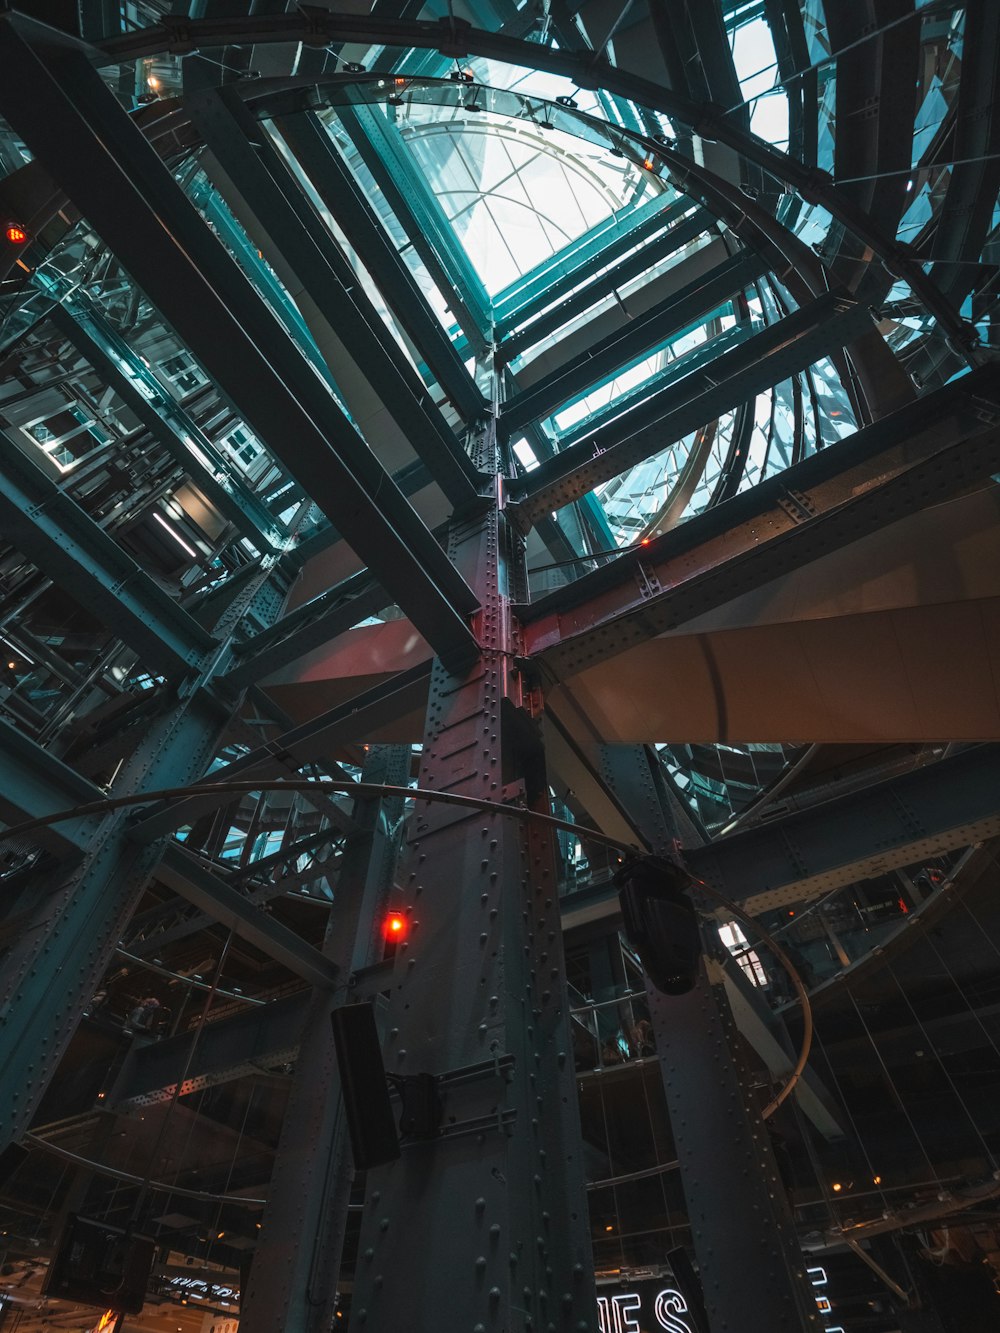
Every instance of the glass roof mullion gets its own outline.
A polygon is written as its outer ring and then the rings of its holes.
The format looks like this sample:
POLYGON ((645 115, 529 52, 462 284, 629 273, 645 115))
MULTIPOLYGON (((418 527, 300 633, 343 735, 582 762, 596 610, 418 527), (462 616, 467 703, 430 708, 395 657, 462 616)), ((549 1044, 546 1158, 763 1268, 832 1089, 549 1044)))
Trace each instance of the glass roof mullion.
POLYGON ((312 114, 282 118, 276 125, 301 169, 356 251, 364 254, 366 266, 382 296, 414 343, 419 347, 433 375, 465 420, 474 420, 482 413, 485 401, 441 323, 432 312, 405 261, 393 243, 330 135, 312 114))
POLYGON ((437 199, 417 167, 397 128, 380 112, 365 106, 340 107, 340 120, 407 235, 437 285, 473 348, 481 355, 492 341, 492 306, 488 295, 437 199))
POLYGON ((506 332, 544 308, 560 291, 584 279, 594 265, 610 263, 661 227, 682 216, 691 206, 687 199, 669 201, 669 197, 662 194, 629 212, 616 214, 596 226, 518 280, 495 298, 494 307, 498 328, 506 332))
POLYGON ((509 418, 515 430, 523 419, 547 415, 553 409, 607 376, 684 331, 694 320, 700 318, 767 271, 766 261, 751 251, 741 251, 692 282, 685 284, 647 311, 610 335, 588 347, 520 393, 507 407, 503 416, 509 418))
MULTIPOLYGON (((582 313, 626 283, 641 276, 658 260, 681 249, 712 225, 710 214, 697 208, 694 213, 661 235, 654 237, 615 268, 599 273, 589 282, 584 282, 584 275, 580 274, 577 281, 583 283, 562 302, 541 314, 528 325, 519 327, 502 342, 502 354, 508 362, 559 328, 577 315, 582 313)), ((592 267, 601 268, 604 262, 598 259, 592 267)))

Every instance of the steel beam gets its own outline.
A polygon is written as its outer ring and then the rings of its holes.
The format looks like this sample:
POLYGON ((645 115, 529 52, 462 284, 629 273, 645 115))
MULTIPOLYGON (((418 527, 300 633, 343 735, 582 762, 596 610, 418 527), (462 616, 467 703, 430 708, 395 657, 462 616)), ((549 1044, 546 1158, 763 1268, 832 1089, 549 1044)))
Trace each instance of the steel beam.
MULTIPOLYGON (((4 718, 0 719, 0 817, 8 826, 99 799, 102 794, 100 790, 4 718)), ((79 856, 86 847, 94 829, 93 820, 75 819, 32 834, 30 842, 41 844, 59 856, 79 856)))
POLYGON ((442 294, 476 356, 484 355, 492 339, 492 310, 489 296, 437 200, 418 170, 396 127, 381 110, 359 103, 337 107, 339 118, 419 257, 442 294))
POLYGON ((259 681, 351 628, 367 617, 384 608, 387 598, 386 592, 368 571, 362 571, 287 614, 272 626, 234 648, 235 664, 220 677, 220 683, 238 688, 259 681))
POLYGON ((245 895, 233 888, 214 872, 212 867, 179 844, 167 843, 155 877, 183 898, 310 984, 328 990, 335 985, 340 972, 319 951, 286 926, 250 903, 245 895))
MULTIPOLYGON (((331 824, 317 832, 285 843, 278 851, 250 862, 224 876, 229 886, 249 885, 246 894, 248 903, 257 907, 291 891, 290 886, 298 884, 302 877, 299 873, 280 872, 279 867, 304 855, 341 842, 346 832, 354 828, 350 816, 331 801, 318 806, 322 815, 331 818, 331 824), (275 879, 268 878, 272 870, 279 871, 275 879)), ((169 945, 213 924, 215 918, 177 898, 132 916, 125 942, 130 952, 144 958, 157 954, 169 945)), ((325 858, 320 864, 325 874, 328 863, 325 858)))
MULTIPOLYGON (((188 1096, 200 1090, 240 1078, 268 1072, 296 1060, 308 1010, 310 993, 304 991, 205 1025, 199 1032, 193 1058, 179 1096, 188 1096)), ((179 1072, 185 1068, 194 1033, 184 1032, 133 1048, 107 1098, 110 1110, 125 1112, 166 1102, 173 1099, 179 1072)))
POLYGON ((189 673, 211 649, 216 641, 167 594, 90 516, 55 484, 1 429, 3 448, 0 457, 0 511, 5 539, 68 591, 141 656, 144 665, 158 673, 170 676, 189 673))
MULTIPOLYGON (((821 204, 903 276, 930 311, 968 352, 969 330, 935 283, 878 220, 857 207, 827 173, 794 158, 751 133, 723 107, 692 98, 658 80, 650 80, 611 65, 605 55, 558 47, 482 30, 450 15, 438 21, 379 20, 370 14, 311 11, 307 14, 225 19, 197 22, 167 17, 161 24, 107 43, 96 60, 111 63, 134 60, 166 50, 186 53, 197 47, 210 48, 228 44, 301 42, 320 47, 336 41, 434 50, 463 58, 470 54, 567 77, 580 87, 611 92, 695 129, 703 139, 717 141, 798 191, 804 199, 821 204)), ((650 143, 682 180, 692 165, 676 149, 650 143)))
POLYGON ((654 636, 883 526, 888 516, 899 518, 984 480, 1000 467, 1000 400, 992 373, 985 367, 908 406, 717 507, 539 601, 518 609, 526 624, 525 651, 531 655, 543 653, 549 670, 562 677, 654 636))
MULTIPOLYGON (((901 776, 873 784, 800 811, 793 811, 748 830, 684 852, 685 863, 690 872, 755 914, 799 903, 855 883, 1000 835, 1000 745, 975 746, 901 776)), ((563 912, 569 917, 585 906, 588 921, 619 914, 618 893, 609 885, 597 893, 588 890, 562 898, 563 912)))
POLYGON ((680 220, 692 208, 688 198, 675 198, 672 193, 665 192, 623 214, 616 213, 567 244, 550 257, 517 279, 493 299, 498 338, 505 339, 519 327, 529 323, 552 304, 595 275, 597 270, 609 267, 633 249, 680 220))
POLYGON ((707 230, 713 223, 710 213, 698 207, 689 212, 679 206, 666 209, 657 218, 657 227, 651 227, 640 248, 607 269, 601 259, 595 259, 593 266, 602 270, 580 285, 581 275, 571 272, 564 281, 554 283, 543 308, 526 323, 520 322, 500 344, 499 356, 507 363, 624 286, 641 277, 659 261, 683 248, 707 230))
POLYGON ((722 839, 692 853, 686 860, 692 872, 726 895, 740 898, 749 910, 758 913, 813 898, 837 888, 1000 835, 1000 745, 976 746, 901 776, 722 839))
POLYGON ((760 1080, 750 1067, 719 972, 707 973, 703 964, 697 987, 684 996, 668 997, 650 989, 647 993, 691 1227, 711 1333, 739 1327, 750 1333, 818 1333, 822 1326, 770 1140, 761 1118, 760 1080))
POLYGON ((961 74, 955 109, 954 134, 947 138, 947 156, 956 163, 950 170, 946 194, 933 220, 934 228, 930 245, 931 275, 957 306, 982 278, 978 263, 990 232, 1000 180, 1000 97, 996 96, 1000 80, 1000 7, 988 0, 965 0, 961 74))
MULTIPOLYGON (((825 0, 825 18, 832 50, 838 52, 836 67, 836 125, 833 172, 842 194, 867 216, 878 219, 879 225, 894 236, 909 199, 907 179, 912 160, 921 56, 920 21, 898 22, 915 11, 913 0, 825 0), (869 34, 868 40, 856 41, 859 30, 869 34)), ((839 280, 853 285, 864 272, 870 259, 866 244, 847 228, 837 227, 829 239, 833 269, 839 280)))
MULTIPOLYGON (((290 731, 228 765, 212 771, 211 782, 224 782, 228 779, 247 779, 297 771, 302 765, 318 758, 343 743, 367 740, 396 720, 424 707, 431 667, 429 662, 421 664, 290 731)), ((134 837, 146 841, 168 832, 227 801, 226 794, 164 804, 133 824, 134 837)))
POLYGON ((276 126, 321 200, 335 218, 380 289, 383 296, 452 403, 469 424, 473 424, 486 412, 486 401, 438 319, 434 316, 410 271, 333 142, 312 112, 277 119, 276 126))
POLYGON ((746 250, 738 252, 706 274, 685 285, 646 312, 584 350, 504 403, 499 426, 512 435, 529 421, 550 415, 558 406, 611 376, 615 371, 650 351, 698 320, 703 319, 767 271, 767 263, 758 254, 746 250))
POLYGON ((713 360, 710 366, 682 376, 624 414, 543 463, 513 489, 520 519, 526 522, 571 502, 750 398, 847 343, 871 323, 870 312, 844 293, 832 292, 762 330, 713 360))
POLYGON ((186 101, 193 123, 224 172, 246 202, 269 241, 313 301, 318 312, 383 403, 394 423, 456 508, 477 500, 475 469, 426 388, 372 305, 352 268, 263 129, 231 87, 202 86, 202 80, 215 80, 208 66, 189 66, 185 70, 186 101))
POLYGON ((313 497, 437 650, 456 663, 469 660, 477 648, 466 618, 476 607, 476 598, 260 297, 186 199, 173 178, 115 100, 81 50, 50 44, 52 31, 19 16, 4 16, 0 28, 0 110, 57 178, 183 340, 192 346, 219 388, 238 405, 252 428, 297 479, 309 482, 313 497), (33 115, 39 96, 46 97, 46 117, 33 115))
MULTIPOLYGON (((27 1128, 76 1029, 81 1013, 94 995, 160 855, 160 846, 141 846, 128 838, 122 816, 102 820, 78 865, 37 880, 36 905, 0 964, 0 1005, 5 1019, 0 1028, 0 1079, 14 1092, 0 1106, 0 1143, 6 1148, 27 1128)), ((225 713, 200 690, 188 693, 149 727, 122 767, 113 789, 119 794, 132 793, 143 787, 182 784, 202 773, 214 754, 227 719, 225 713)))

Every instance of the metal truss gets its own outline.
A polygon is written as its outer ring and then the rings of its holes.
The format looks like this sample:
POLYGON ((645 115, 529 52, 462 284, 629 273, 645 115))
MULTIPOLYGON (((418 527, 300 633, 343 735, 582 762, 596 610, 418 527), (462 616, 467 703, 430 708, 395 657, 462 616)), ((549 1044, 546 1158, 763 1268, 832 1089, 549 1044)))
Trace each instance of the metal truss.
MULTIPOLYGON (((834 175, 819 168, 819 83, 797 7, 764 0, 792 113, 788 154, 753 135, 720 7, 677 0, 621 12, 610 32, 587 9, 553 0, 540 29, 502 0, 470 4, 475 24, 380 0, 365 16, 304 7, 295 13, 175 15, 114 38, 89 22, 82 42, 17 13, 0 16, 0 203, 33 232, 22 262, 0 246, 1 633, 8 665, 0 681, 0 816, 9 824, 98 801, 215 781, 219 792, 68 821, 0 847, 3 883, 0 1072, 11 1094, 0 1118, 0 1145, 18 1144, 59 1096, 66 1052, 104 1041, 121 1064, 93 1109, 74 1090, 73 1117, 183 1114, 206 1127, 196 1096, 259 1081, 290 1090, 240 1320, 247 1333, 320 1333, 333 1323, 354 1174, 328 1029, 332 1007, 354 996, 374 1000, 388 1072, 432 1076, 444 1093, 443 1124, 405 1139, 399 1163, 369 1172, 353 1286, 353 1326, 494 1329, 594 1330, 596 1315, 570 998, 562 936, 612 932, 617 902, 605 878, 561 897, 593 849, 587 843, 644 841, 758 914, 1000 835, 997 747, 976 744, 899 776, 764 822, 769 797, 802 776, 786 750, 747 766, 748 827, 713 840, 679 804, 650 750, 614 746, 573 694, 574 677, 612 661, 629 691, 628 653, 908 517, 990 487, 1000 468, 1000 399, 977 328, 992 316, 977 264, 988 243, 996 181, 995 17, 987 0, 970 0, 954 124, 914 166, 910 138, 918 96, 889 98, 894 68, 915 65, 931 10, 855 46, 848 0, 827 4, 838 64, 834 175), (397 103, 416 93, 455 116, 516 105, 532 132, 558 130, 622 159, 637 198, 494 292, 412 154, 397 103), (103 990, 129 996, 125 967, 207 996, 201 1021, 181 1006, 171 1036, 111 1027, 103 990), (304 772, 475 796, 486 811, 359 795, 352 803, 270 789, 304 772), (571 80, 604 111, 471 81, 469 56, 571 80), (900 241, 908 171, 958 157, 931 227, 913 248, 900 241), (408 936, 387 959, 378 924, 389 904, 406 915, 408 936), (509 804, 560 814, 559 829, 507 819, 509 804), (76 456, 49 424, 98 430, 76 456), (130 113, 133 80, 172 84, 130 113), (619 522, 610 504, 632 484, 640 501, 619 522), (798 223, 813 209, 826 217, 822 244, 798 223), (345 58, 367 44, 380 48, 371 70, 345 58), (649 374, 620 391, 608 387, 648 360, 649 374), (648 18, 649 61, 629 45, 648 18), (219 986, 224 961, 245 984, 219 986), (232 794, 227 779, 270 787, 232 794)), ((798 1247, 719 965, 679 1005, 647 995, 711 1330, 815 1327, 798 1247)), ((781 1024, 756 1006, 768 1069, 782 1067, 781 1024)), ((981 561, 969 601, 996 598, 981 561)), ((816 1123, 844 1127, 824 1104, 816 1123)))

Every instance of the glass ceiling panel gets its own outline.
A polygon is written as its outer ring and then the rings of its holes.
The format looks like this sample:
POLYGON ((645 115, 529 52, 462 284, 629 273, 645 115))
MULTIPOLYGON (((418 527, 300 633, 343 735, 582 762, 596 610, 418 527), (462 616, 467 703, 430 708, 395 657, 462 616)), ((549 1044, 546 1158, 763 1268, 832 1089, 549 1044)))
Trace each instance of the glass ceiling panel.
POLYGON ((779 74, 773 40, 768 22, 761 16, 739 24, 729 33, 734 63, 743 96, 751 106, 750 125, 751 131, 782 150, 788 147, 789 115, 787 94, 778 82, 779 74))
POLYGON ((558 129, 542 130, 539 126, 481 112, 472 121, 463 110, 413 106, 414 113, 400 124, 407 144, 490 295, 497 295, 513 282, 612 215, 632 207, 637 202, 644 172, 629 160, 610 157, 605 148, 586 143, 558 129))

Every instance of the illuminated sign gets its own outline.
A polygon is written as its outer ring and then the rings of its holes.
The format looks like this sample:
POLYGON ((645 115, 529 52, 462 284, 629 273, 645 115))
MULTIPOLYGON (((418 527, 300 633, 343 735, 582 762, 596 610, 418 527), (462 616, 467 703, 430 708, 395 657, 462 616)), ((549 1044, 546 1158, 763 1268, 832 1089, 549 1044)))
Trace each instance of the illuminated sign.
MULTIPOLYGON (((649 1326, 647 1313, 644 1309, 643 1295, 636 1291, 608 1295, 599 1295, 597 1300, 599 1333, 644 1333, 649 1326)), ((687 1312, 687 1304, 680 1292, 672 1288, 661 1288, 652 1301, 653 1327, 666 1333, 694 1333, 691 1327, 681 1316, 687 1312)))
MULTIPOLYGON (((597 1297, 599 1333, 696 1333, 684 1315, 688 1314, 688 1304, 680 1292, 670 1287, 657 1288, 656 1284, 646 1282, 629 1291, 601 1294, 597 1297)), ((819 1290, 814 1291, 817 1307, 824 1320, 823 1333, 844 1333, 843 1326, 830 1326, 824 1322, 833 1313, 832 1301, 819 1290)), ((815 1290, 829 1285, 826 1270, 821 1267, 807 1268, 808 1279, 815 1290)))
MULTIPOLYGON (((829 1281, 825 1268, 819 1266, 806 1269, 811 1285, 815 1288, 825 1287, 829 1281)), ((833 1311, 832 1303, 827 1296, 817 1294, 815 1298, 818 1310, 824 1318, 833 1311)), ((843 1327, 824 1324, 824 1333, 844 1333, 843 1327)))
POLYGON ((163 1281, 166 1286, 185 1295, 225 1302, 236 1302, 239 1297, 238 1289, 228 1285, 208 1281, 198 1277, 184 1275, 168 1276, 163 1281))

